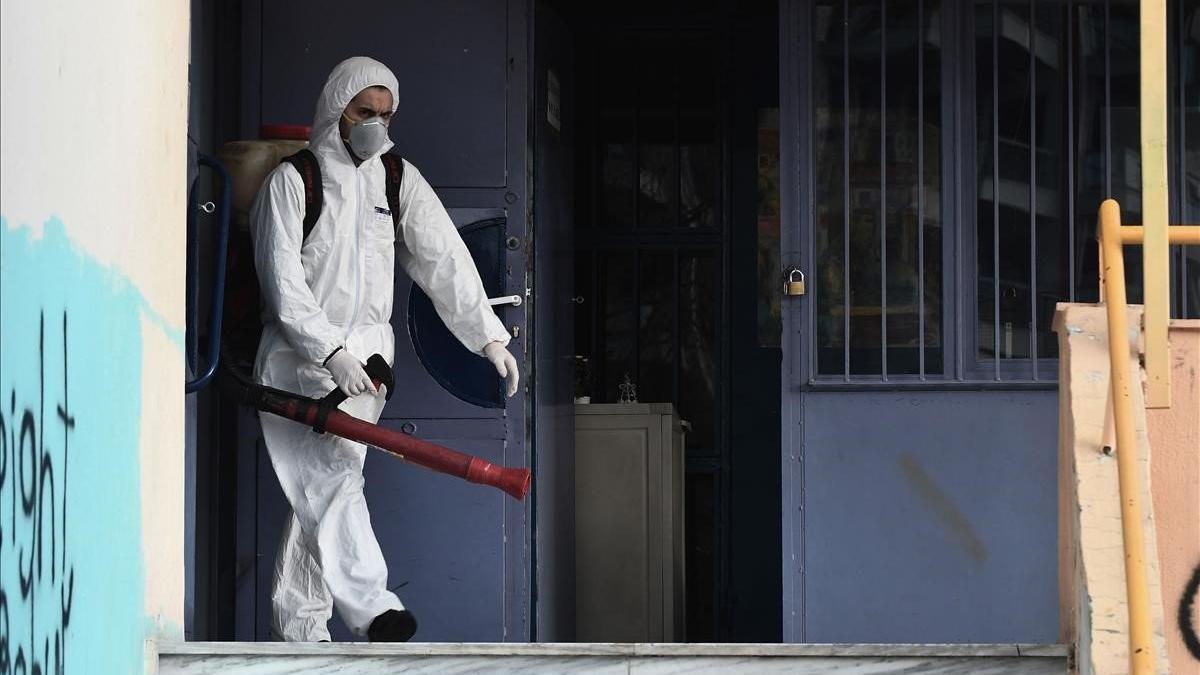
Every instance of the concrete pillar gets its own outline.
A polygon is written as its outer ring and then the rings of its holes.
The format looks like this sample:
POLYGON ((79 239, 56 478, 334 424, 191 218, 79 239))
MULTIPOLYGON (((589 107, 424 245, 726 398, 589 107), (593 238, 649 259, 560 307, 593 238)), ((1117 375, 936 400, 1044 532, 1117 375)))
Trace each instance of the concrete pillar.
MULTIPOLYGON (((1107 442, 1105 428, 1110 386, 1107 323, 1103 305, 1060 304, 1055 323, 1060 345, 1059 397, 1060 417, 1059 466, 1059 559, 1061 640, 1075 647, 1075 672, 1120 675, 1128 672, 1128 621, 1116 457, 1102 451, 1107 442)), ((1156 539, 1144 395, 1141 387, 1134 387, 1134 412, 1142 486, 1142 500, 1156 657, 1159 673, 1168 673, 1156 539)), ((1141 374, 1138 347, 1142 308, 1130 307, 1129 357, 1134 374, 1141 374)))
POLYGON ((59 0, 55 2, 0 0, 0 178, 0 589, 4 593, 0 662, 31 672, 137 673, 156 668, 154 640, 183 638, 184 288, 188 3, 177 0, 59 0))

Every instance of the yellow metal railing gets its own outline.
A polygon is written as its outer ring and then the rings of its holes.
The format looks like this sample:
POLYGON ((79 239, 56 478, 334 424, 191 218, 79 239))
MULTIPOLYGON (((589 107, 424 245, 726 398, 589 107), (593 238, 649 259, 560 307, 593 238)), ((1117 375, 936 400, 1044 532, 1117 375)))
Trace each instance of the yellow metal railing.
MULTIPOLYGON (((1106 307, 1111 371, 1111 413, 1114 424, 1125 563, 1129 625, 1129 647, 1130 671, 1136 675, 1153 673, 1155 668, 1147 577, 1137 461, 1138 457, 1131 390, 1134 382, 1130 367, 1128 321, 1123 246, 1144 244, 1147 229, 1139 226, 1121 226, 1119 204, 1110 198, 1101 204, 1099 216, 1101 298, 1106 307)), ((1200 244, 1200 226, 1174 226, 1166 228, 1168 244, 1200 244)), ((1147 361, 1158 344, 1147 341, 1147 361)), ((1168 354, 1155 354, 1161 361, 1168 361, 1168 354)), ((1156 271, 1166 279, 1167 268, 1156 271)))
POLYGON ((1169 265, 1167 229, 1168 217, 1168 180, 1167 15, 1166 0, 1139 0, 1139 75, 1140 97, 1139 104, 1142 196, 1141 212, 1146 226, 1142 242, 1144 262, 1144 333, 1146 345, 1146 403, 1148 408, 1166 408, 1170 401, 1170 366, 1168 358, 1169 282, 1167 270, 1169 265))

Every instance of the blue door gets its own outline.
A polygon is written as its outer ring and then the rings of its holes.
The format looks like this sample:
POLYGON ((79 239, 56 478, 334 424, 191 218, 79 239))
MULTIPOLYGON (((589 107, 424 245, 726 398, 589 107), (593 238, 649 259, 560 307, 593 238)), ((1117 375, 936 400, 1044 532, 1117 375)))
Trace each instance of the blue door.
MULTIPOLYGON (((781 6, 783 267, 807 273, 807 294, 783 298, 784 639, 792 642, 1051 642, 1057 638, 1056 524, 1057 340, 1051 329, 1055 303, 1097 301, 1096 213, 1101 200, 1111 195, 1139 220, 1138 5, 1130 1, 1079 2, 794 0, 781 6)), ((1181 250, 1174 261, 1176 316, 1194 316, 1194 269, 1181 250)), ((1175 1, 1168 10, 1170 52, 1183 63, 1193 10, 1175 1)), ((1185 100, 1174 103, 1172 157, 1184 158, 1185 100)), ((1188 92, 1189 70, 1172 68, 1170 91, 1188 92)), ((1182 188, 1175 212, 1187 212, 1182 188)))
MULTIPOLYGON (((323 3, 264 0, 247 3, 244 18, 243 134, 251 138, 262 123, 306 123, 326 74, 341 59, 364 51, 392 67, 401 84, 398 111, 390 132, 399 153, 418 167, 439 194, 469 247, 491 296, 518 296, 522 302, 495 308, 515 337, 510 348, 522 365, 523 387, 515 398, 504 399, 493 368, 455 342, 435 314, 427 297, 397 270, 393 323, 396 335, 395 392, 379 424, 507 465, 535 467, 533 495, 520 503, 500 492, 414 467, 378 453, 369 453, 364 472, 372 522, 390 569, 389 585, 421 619, 417 639, 433 641, 524 641, 533 636, 533 503, 551 512, 566 496, 553 490, 559 473, 570 470, 547 460, 539 470, 534 453, 553 453, 571 427, 549 424, 542 434, 545 451, 532 442, 534 410, 565 409, 571 391, 554 383, 551 370, 536 373, 531 324, 536 306, 553 318, 555 297, 533 293, 533 261, 555 247, 552 227, 535 243, 529 225, 527 99, 530 82, 524 2, 389 3, 370 7, 368 22, 361 12, 332 11, 323 3), (542 485, 550 486, 540 502, 536 497, 542 485)), ((242 457, 250 459, 239 472, 239 521, 238 639, 269 639, 269 586, 279 530, 288 511, 259 440, 255 419, 246 415, 241 422, 242 457)), ((546 580, 539 595, 549 607, 561 602, 557 592, 573 583, 552 535, 545 538, 548 552, 540 557, 538 571, 546 580)), ((545 360, 571 347, 544 328, 545 360)), ((336 618, 330 628, 336 641, 354 639, 336 618)))
POLYGON ((1091 13, 1038 3, 850 2, 843 0, 782 2, 781 100, 783 239, 781 266, 806 274, 806 294, 783 297, 782 421, 784 640, 794 642, 1052 642, 1057 637, 1056 516, 1056 345, 1050 326, 1055 300, 1073 298, 1072 274, 1089 222, 1072 212, 1075 199, 1088 204, 1091 175, 1055 158, 1069 155, 1070 63, 1098 64, 1078 37, 1091 13))

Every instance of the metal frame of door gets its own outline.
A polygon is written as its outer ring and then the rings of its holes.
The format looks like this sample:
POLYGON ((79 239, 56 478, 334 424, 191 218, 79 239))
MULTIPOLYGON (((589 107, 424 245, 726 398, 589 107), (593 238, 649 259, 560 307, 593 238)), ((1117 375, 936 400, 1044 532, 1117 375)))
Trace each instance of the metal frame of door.
MULTIPOLYGON (((961 364, 963 324, 973 317, 972 296, 959 290, 973 283, 974 274, 962 268, 966 248, 974 243, 964 223, 974 223, 972 195, 957 182, 964 161, 959 152, 971 140, 960 137, 970 111, 965 109, 964 96, 968 91, 967 75, 953 58, 943 58, 941 65, 943 138, 952 139, 940 156, 924 160, 941 164, 943 181, 939 207, 954 223, 940 242, 944 266, 941 294, 945 330, 941 374, 933 376, 818 376, 815 339, 810 334, 816 322, 815 295, 784 302, 782 407, 784 448, 803 448, 804 391, 873 391, 978 389, 989 381, 976 375, 977 367, 961 364)), ((814 277, 817 263, 813 249, 815 188, 812 177, 813 135, 811 76, 813 70, 811 0, 780 0, 781 204, 784 224, 780 256, 784 265, 796 265, 814 277)), ((803 457, 796 452, 784 457, 784 512, 803 520, 801 489, 804 476, 803 457)), ((957 3, 942 3, 942 35, 947 36, 945 53, 962 53, 971 34, 964 30, 963 13, 957 3)), ((786 560, 784 573, 785 597, 790 596, 804 570, 798 560, 786 560)), ((785 635, 803 634, 800 608, 785 603, 785 635)), ((1054 387, 1053 381, 1031 382, 1011 381, 998 382, 1005 389, 1045 389, 1054 387)), ((802 551, 802 542, 785 541, 784 551, 802 551)))
POLYGON ((944 38, 940 68, 942 137, 949 141, 939 156, 924 159, 941 165, 942 187, 939 198, 945 224, 940 248, 943 262, 941 291, 943 335, 942 371, 935 375, 850 375, 820 375, 817 370, 816 319, 817 262, 814 249, 816 184, 813 177, 814 131, 812 76, 815 65, 811 16, 814 0, 781 0, 780 5, 780 178, 782 222, 781 262, 786 266, 796 265, 812 279, 807 296, 785 300, 783 310, 781 418, 781 453, 783 485, 783 636, 785 643, 806 641, 805 542, 797 534, 806 531, 805 486, 805 404, 808 394, 824 392, 929 392, 965 390, 1045 390, 1054 388, 1054 381, 987 381, 962 364, 964 323, 972 320, 974 295, 961 292, 973 282, 975 271, 963 269, 972 259, 965 247, 972 244, 968 225, 974 223, 974 202, 965 201, 974 193, 963 189, 963 130, 970 113, 965 97, 967 70, 952 57, 967 50, 972 33, 962 30, 964 11, 957 2, 941 2, 941 32, 944 38))
MULTIPOLYGON (((806 3, 801 0, 780 0, 780 171, 781 259, 786 266, 796 262, 811 269, 812 255, 807 246, 802 246, 801 213, 811 201, 811 190, 800 169, 802 159, 811 154, 811 134, 801 133, 800 119, 806 119, 810 103, 807 88, 802 86, 802 76, 811 70, 810 51, 802 47, 811 43, 810 25, 802 20, 806 3)), ((804 327, 803 302, 785 302, 782 311, 782 325, 781 452, 783 558, 782 562, 783 616, 783 641, 798 641, 804 635, 802 542, 794 534, 803 527, 802 497, 799 491, 803 484, 804 472, 799 450, 803 437, 803 407, 801 398, 794 386, 794 375, 802 371, 801 359, 804 327), (800 521, 800 528, 787 527, 792 518, 800 521)))
MULTIPOLYGON (((812 76, 815 66, 811 16, 813 0, 781 0, 780 11, 781 206, 783 223, 781 259, 784 265, 796 265, 810 274, 810 295, 783 303, 783 372, 781 393, 783 504, 783 641, 802 642, 811 634, 806 611, 809 600, 805 588, 807 553, 802 534, 812 528, 806 522, 806 402, 810 395, 831 392, 937 392, 985 388, 988 383, 971 379, 956 361, 961 353, 962 325, 974 313, 961 289, 968 278, 963 267, 964 223, 973 223, 973 203, 965 203, 956 168, 961 164, 959 141, 964 111, 961 70, 952 55, 961 53, 969 36, 955 29, 963 12, 955 2, 942 3, 941 22, 944 50, 940 66, 942 136, 955 141, 946 145, 939 157, 927 157, 924 161, 940 163, 943 184, 939 200, 946 225, 940 248, 943 263, 941 292, 944 347, 941 372, 936 375, 886 375, 886 365, 881 375, 851 375, 848 366, 844 375, 820 376, 817 371, 816 318, 817 264, 814 248, 816 183, 813 177, 814 131, 812 76)), ((1030 383, 993 382, 991 389, 1031 389, 1030 383)), ((1047 389, 1054 383, 1036 383, 1032 388, 1047 389)))

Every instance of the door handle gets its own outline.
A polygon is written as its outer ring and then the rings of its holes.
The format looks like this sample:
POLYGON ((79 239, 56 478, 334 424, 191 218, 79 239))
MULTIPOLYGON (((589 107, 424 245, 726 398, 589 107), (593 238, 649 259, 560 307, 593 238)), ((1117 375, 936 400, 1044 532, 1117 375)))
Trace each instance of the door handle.
POLYGON ((510 305, 514 307, 518 307, 522 305, 524 300, 521 295, 511 295, 488 299, 488 304, 493 307, 503 305, 510 305))
MULTIPOLYGON (((195 378, 185 383, 185 393, 192 393, 204 388, 215 376, 220 357, 220 340, 224 307, 226 257, 230 227, 230 213, 232 197, 232 178, 225 166, 219 161, 201 153, 198 157, 199 164, 208 167, 217 173, 221 184, 217 239, 214 253, 213 272, 206 366, 195 378)), ((193 206, 211 215, 218 207, 211 202, 196 206, 191 200, 193 186, 189 186, 188 205, 188 232, 189 246, 187 278, 188 285, 194 288, 198 276, 193 256, 198 249, 193 206)), ((187 308, 186 329, 189 345, 198 341, 197 310, 194 306, 193 292, 189 290, 187 297, 187 308)), ((193 370, 198 369, 198 364, 192 363, 192 350, 189 346, 186 355, 193 370)))

